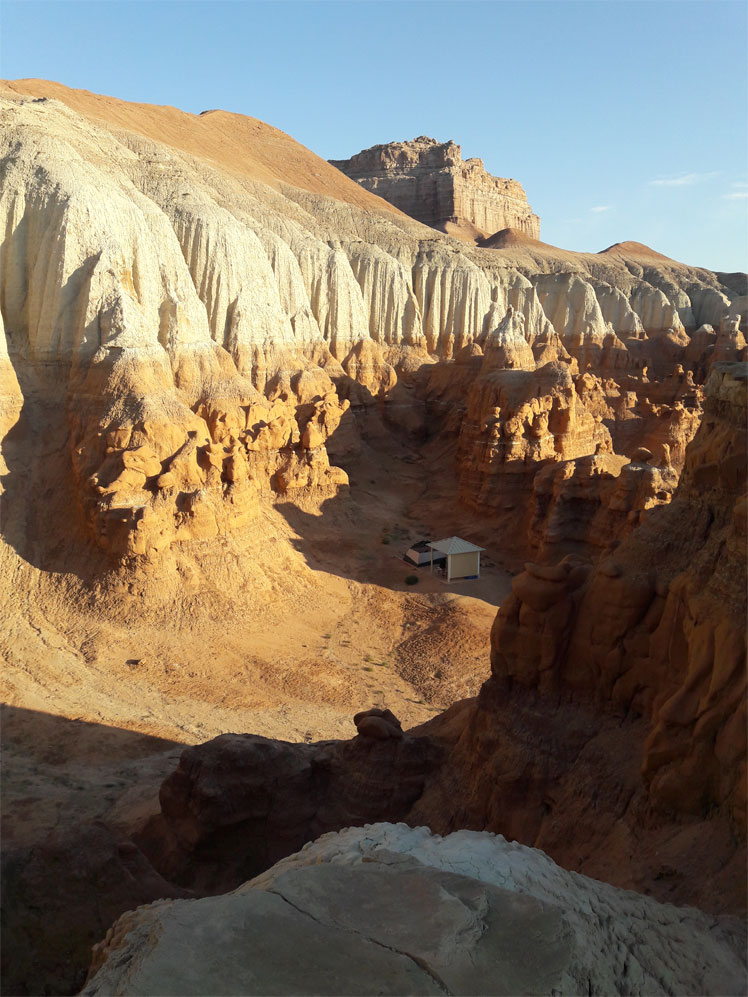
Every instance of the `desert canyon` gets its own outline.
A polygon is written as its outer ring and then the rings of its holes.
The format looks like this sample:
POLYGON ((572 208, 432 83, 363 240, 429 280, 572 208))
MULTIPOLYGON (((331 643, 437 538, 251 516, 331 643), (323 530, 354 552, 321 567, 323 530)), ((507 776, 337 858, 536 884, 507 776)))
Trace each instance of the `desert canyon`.
POLYGON ((455 144, 421 136, 327 163, 274 127, 237 114, 134 104, 36 79, 1 83, 0 439, 3 702, 3 994, 744 994, 746 987, 746 606, 748 354, 748 276, 684 265, 634 241, 586 254, 546 245, 521 183, 491 176, 455 144), (484 549, 480 579, 453 582, 402 561, 411 542, 457 535, 484 549))

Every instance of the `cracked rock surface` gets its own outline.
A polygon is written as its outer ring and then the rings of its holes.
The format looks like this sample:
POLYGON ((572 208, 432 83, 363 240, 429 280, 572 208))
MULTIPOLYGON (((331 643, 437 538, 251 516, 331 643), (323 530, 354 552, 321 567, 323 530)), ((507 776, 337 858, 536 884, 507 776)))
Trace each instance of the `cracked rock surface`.
POLYGON ((230 894, 193 901, 162 901, 124 915, 95 950, 91 976, 83 995, 300 994, 729 994, 745 992, 745 968, 741 931, 736 921, 712 918, 695 910, 665 905, 561 869, 541 852, 486 833, 461 831, 444 838, 402 825, 378 824, 326 835, 230 894))

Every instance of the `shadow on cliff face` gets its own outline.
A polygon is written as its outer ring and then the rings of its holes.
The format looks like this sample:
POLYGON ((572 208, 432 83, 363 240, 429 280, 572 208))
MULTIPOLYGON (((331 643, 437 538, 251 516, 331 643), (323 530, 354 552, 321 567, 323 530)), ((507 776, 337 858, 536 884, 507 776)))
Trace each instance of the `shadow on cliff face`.
POLYGON ((69 432, 65 404, 67 390, 65 373, 56 366, 34 368, 19 358, 11 358, 22 394, 22 406, 17 420, 2 441, 2 452, 8 471, 0 480, 4 491, 1 500, 0 530, 4 539, 24 561, 44 571, 76 575, 81 581, 89 582, 111 565, 91 541, 83 527, 70 459, 69 432))
POLYGON ((509 592, 511 575, 492 556, 496 534, 492 535, 474 512, 459 505, 453 489, 453 477, 440 485, 429 480, 427 461, 420 457, 398 458, 387 455, 376 468, 362 461, 348 467, 351 488, 324 501, 318 510, 308 511, 292 500, 275 505, 298 536, 291 543, 302 553, 310 569, 393 591, 440 597, 450 593, 475 599, 497 607, 509 592), (436 540, 454 534, 487 548, 481 556, 480 579, 455 579, 449 584, 436 566, 432 574, 428 564, 417 567, 405 560, 405 554, 414 543, 421 540, 436 540))
POLYGON ((162 875, 205 896, 232 889, 326 832, 382 821, 424 826, 442 835, 464 828, 497 833, 542 849, 566 868, 676 904, 693 904, 713 913, 741 912, 745 905, 744 856, 724 821, 664 814, 651 805, 640 776, 639 756, 648 723, 604 712, 593 702, 580 703, 568 694, 551 700, 533 690, 487 681, 478 700, 466 700, 397 741, 371 741, 360 736, 351 740, 296 744, 244 734, 227 734, 186 750, 160 791, 161 810, 135 839, 162 875), (490 757, 481 757, 476 738, 490 746, 490 757))
MULTIPOLYGON (((0 529, 5 540, 25 562, 45 572, 71 575, 92 586, 119 564, 118 558, 95 543, 85 519, 80 482, 76 482, 72 464, 70 417, 89 404, 96 410, 100 400, 94 395, 70 395, 70 370, 61 365, 32 362, 10 341, 9 409, 20 408, 18 417, 1 442, 7 472, 0 478, 4 491, 1 502, 0 529)), ((424 375, 443 364, 425 364, 397 381, 394 387, 377 395, 348 375, 335 379, 339 397, 352 403, 325 444, 331 463, 344 468, 363 466, 369 456, 379 470, 393 458, 403 458, 395 470, 407 467, 407 462, 417 459, 419 447, 440 429, 441 415, 427 407, 420 395, 424 375)), ((420 488, 419 475, 403 476, 403 483, 412 489, 420 488)), ((326 504, 328 511, 345 505, 342 495, 326 504)), ((305 425, 305 406, 299 406, 300 425, 305 425)), ((278 487, 272 480, 261 483, 263 490, 278 487)), ((433 477, 429 489, 435 491, 433 477)), ((396 484, 391 479, 384 488, 396 484)), ((283 505, 290 510, 292 502, 283 505)))
MULTIPOLYGON (((494 632, 493 674, 476 701, 461 702, 414 733, 445 751, 443 757, 420 774, 421 788, 395 817, 445 833, 464 827, 498 832, 542 848, 567 867, 679 904, 690 903, 718 913, 745 909, 745 852, 728 806, 732 783, 721 776, 744 758, 740 733, 744 652, 729 638, 740 626, 730 586, 743 575, 745 543, 744 375, 726 370, 715 375, 715 399, 691 448, 681 485, 672 505, 652 509, 643 527, 620 547, 616 560, 597 565, 592 580, 576 561, 534 570, 517 579, 513 601, 505 604, 494 632), (671 773, 667 794, 650 792, 647 765, 651 768, 653 743, 657 761, 682 760, 671 773), (589 593, 585 611, 580 614, 576 591, 589 593), (721 691, 717 681, 726 669, 729 681, 721 691)), ((298 840, 351 818, 339 804, 326 812, 331 824, 317 825, 315 772, 335 770, 336 795, 345 800, 360 776, 354 747, 309 746, 301 757, 296 746, 237 737, 190 749, 191 760, 171 779, 163 815, 168 825, 166 860, 175 862, 167 874, 196 876, 191 859, 206 859, 208 876, 236 876, 248 870, 247 836, 235 837, 233 801, 247 798, 243 818, 267 827, 268 816, 306 808, 298 840), (269 775, 268 756, 279 771, 294 770, 292 780, 269 775), (218 869, 218 858, 239 849, 229 864, 218 869)), ((284 510, 304 538, 312 566, 351 562, 351 550, 342 551, 342 521, 325 536, 317 518, 291 506, 284 510)), ((340 497, 322 514, 356 523, 356 505, 340 497)), ((377 768, 398 784, 398 758, 377 758, 377 768)), ((381 818, 394 819, 385 796, 369 801, 381 818)))
POLYGON ((189 892, 167 882, 156 871, 127 834, 127 810, 112 809, 124 791, 137 786, 133 812, 149 791, 155 796, 162 778, 175 766, 182 745, 156 737, 14 707, 2 707, 2 811, 3 815, 2 906, 2 994, 76 994, 84 982, 94 943, 101 941, 114 920, 123 912, 162 897, 189 896, 189 892))
MULTIPOLYGON (((454 405, 436 399, 426 407, 414 393, 410 399, 389 396, 349 410, 326 444, 330 459, 347 472, 350 486, 318 504, 308 502, 303 494, 290 492, 275 504, 299 537, 292 543, 305 557, 310 569, 399 591, 410 589, 404 578, 415 575, 420 581, 410 590, 415 593, 453 591, 497 605, 508 591, 508 572, 495 568, 488 548, 481 561, 481 579, 474 581, 457 581, 449 587, 437 572, 432 576, 427 566, 417 569, 404 559, 405 552, 418 540, 457 535, 491 549, 502 539, 481 514, 460 502, 457 468, 457 436, 461 420, 454 405), (354 434, 359 442, 354 450, 343 445, 354 434), (416 412, 416 421, 409 420, 409 413, 416 412)), ((441 370, 441 365, 431 364, 428 371, 441 370)))
MULTIPOLYGON (((2 440, 2 453, 8 470, 0 479, 4 490, 1 502, 0 530, 4 539, 24 561, 43 571, 73 575, 86 584, 93 584, 118 564, 118 558, 95 544, 85 520, 80 487, 73 474, 69 415, 73 415, 68 380, 69 370, 53 364, 32 363, 18 351, 11 351, 10 368, 20 387, 20 399, 10 377, 12 397, 10 409, 18 400, 19 416, 2 440)), ((398 382, 392 391, 376 396, 366 387, 347 376, 337 379, 336 387, 339 397, 352 403, 326 444, 331 463, 346 468, 360 459, 361 447, 378 449, 383 456, 391 451, 407 454, 425 438, 425 408, 412 389, 398 382)), ((74 397, 73 406, 97 405, 96 398, 74 397)), ((263 490, 277 488, 274 479, 261 483, 263 490)), ((301 426, 305 424, 300 405, 301 426)))
POLYGON ((186 888, 195 889, 203 895, 219 893, 236 887, 325 833, 382 820, 394 822, 403 821, 444 757, 443 746, 428 736, 385 739, 357 736, 349 740, 296 743, 273 740, 250 734, 226 734, 183 752, 178 768, 166 779, 160 791, 161 811, 135 838, 160 872, 186 888))

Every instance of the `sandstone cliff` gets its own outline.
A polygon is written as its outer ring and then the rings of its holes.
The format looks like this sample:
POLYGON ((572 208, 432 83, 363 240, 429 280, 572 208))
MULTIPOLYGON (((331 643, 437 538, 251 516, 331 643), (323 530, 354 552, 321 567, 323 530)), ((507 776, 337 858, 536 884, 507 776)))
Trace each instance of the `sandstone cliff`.
POLYGON ((652 727, 644 748, 642 772, 652 795, 670 809, 700 814, 712 806, 725 806, 741 829, 745 832, 745 736, 746 656, 745 634, 734 622, 746 617, 745 580, 747 456, 746 430, 748 370, 745 365, 715 365, 707 385, 704 423, 688 449, 685 469, 671 502, 645 518, 642 526, 617 547, 613 556, 590 568, 569 558, 550 568, 532 566, 515 579, 513 596, 502 605, 492 635, 492 674, 551 694, 563 685, 576 690, 595 690, 602 700, 652 718, 652 727))
MULTIPOLYGON (((615 373, 600 395, 574 389, 575 404, 562 406, 577 438, 573 452, 559 442, 529 449, 529 461, 591 453, 624 423, 626 446, 666 443, 676 468, 695 425, 676 398, 650 398, 646 369, 660 380, 684 362, 702 378, 715 357, 741 355, 740 300, 711 274, 649 259, 640 266, 611 253, 599 258, 567 253, 563 271, 552 253, 537 258, 531 273, 520 250, 459 252, 449 241, 359 195, 359 188, 326 167, 314 168, 314 157, 268 126, 250 125, 253 155, 240 160, 229 143, 215 161, 211 141, 229 127, 222 118, 183 115, 170 109, 144 109, 29 80, 6 87, 3 107, 4 139, 2 314, 8 349, 2 419, 12 425, 22 398, 44 398, 67 411, 69 459, 81 520, 97 543, 118 556, 156 554, 178 540, 208 538, 247 524, 261 494, 316 489, 332 493, 347 481, 343 472, 330 466, 324 443, 335 434, 350 403, 357 409, 387 395, 419 358, 425 374, 432 359, 447 363, 466 347, 486 349, 486 371, 572 361, 569 370, 615 373), (738 331, 715 345, 706 333, 689 341, 689 334, 703 318, 726 322, 733 307, 738 331), (285 166, 269 172, 271 152, 283 147, 285 166), (175 139, 173 147, 153 138, 156 134, 175 139), (48 91, 60 99, 23 96, 48 91)), ((485 390, 472 396, 462 438, 466 501, 491 509, 492 469, 470 470, 473 426, 483 426, 497 404, 485 390)), ((532 377, 525 387, 526 403, 538 406, 532 438, 548 440, 532 377)), ((523 419, 520 397, 506 412, 510 435, 523 419)), ((433 371, 425 398, 454 373, 433 371)))
MULTIPOLYGON (((324 737, 344 737, 345 709, 386 688, 406 705, 412 725, 430 715, 401 677, 457 695, 474 695, 489 666, 476 638, 453 633, 460 604, 411 605, 381 577, 364 580, 362 526, 374 512, 388 530, 390 450, 422 463, 407 480, 416 515, 450 516, 522 572, 494 627, 493 675, 481 694, 408 737, 373 746, 357 741, 291 745, 242 736, 196 748, 163 790, 163 816, 140 830, 149 855, 170 877, 231 886, 325 830, 387 816, 447 831, 466 826, 495 830, 544 847, 570 868, 715 911, 740 908, 743 739, 744 506, 741 502, 745 381, 722 363, 746 358, 746 276, 690 268, 630 242, 596 254, 568 253, 506 227, 483 248, 458 242, 408 217, 268 125, 222 111, 198 115, 122 102, 36 80, 1 87, 0 433, 2 438, 4 625, 0 639, 11 700, 50 713, 94 717, 96 724, 162 729, 188 743, 242 729, 312 741, 316 727, 306 714, 325 700, 324 737), (393 622, 405 633, 420 612, 445 639, 433 661, 416 627, 406 668, 365 686, 351 666, 356 649, 368 649, 393 622), (319 640, 334 604, 356 624, 342 663, 319 640), (250 691, 272 687, 283 726, 245 708, 250 691), (351 467, 372 500, 359 506, 346 486, 351 467), (320 554, 326 546, 353 553, 331 569, 320 554), (255 644, 262 627, 275 657, 261 661, 255 644), (138 646, 149 614, 152 638, 147 657, 138 646), (433 483, 450 479, 449 510, 433 483)), ((38 992, 57 985, 31 953, 23 985, 38 992)), ((75 844, 69 836, 43 852, 53 864, 75 844)), ((156 874, 135 901, 163 887, 156 874)), ((102 928, 98 914, 80 937, 102 928)))
POLYGON ((425 224, 472 243, 506 228, 517 229, 534 238, 539 238, 540 221, 528 205, 525 191, 517 181, 492 176, 485 170, 482 160, 475 158, 463 160, 460 147, 453 142, 440 143, 433 139, 422 136, 410 141, 378 145, 363 151, 347 160, 332 160, 332 164, 360 185, 425 224))
POLYGON ((144 831, 138 842, 166 878, 202 892, 229 888, 323 832, 384 817, 447 832, 466 827, 497 832, 546 849, 558 862, 623 886, 657 891, 657 895, 722 911, 744 904, 745 768, 745 636, 738 622, 745 618, 746 376, 744 365, 716 365, 708 382, 705 422, 688 448, 685 470, 669 504, 656 507, 610 554, 590 559, 571 554, 554 564, 527 564, 498 612, 491 636, 491 674, 477 700, 463 702, 399 740, 372 743, 364 738, 313 745, 278 744, 248 735, 229 735, 185 752, 178 767, 161 788, 161 815, 144 831))

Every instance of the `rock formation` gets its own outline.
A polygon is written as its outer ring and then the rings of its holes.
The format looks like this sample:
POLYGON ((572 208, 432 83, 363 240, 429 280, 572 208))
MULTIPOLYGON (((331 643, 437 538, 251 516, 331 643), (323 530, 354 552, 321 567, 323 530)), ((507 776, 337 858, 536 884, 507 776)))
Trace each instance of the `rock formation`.
POLYGON ((534 238, 539 238, 540 219, 531 210, 524 190, 518 181, 490 176, 479 158, 463 160, 460 147, 451 141, 440 143, 434 139, 422 136, 411 141, 390 143, 369 148, 346 160, 330 160, 332 164, 367 190, 383 198, 420 222, 468 241, 483 239, 500 230, 514 228, 534 238))
MULTIPOLYGON (((325 447, 351 403, 359 407, 396 390, 399 366, 434 357, 448 361, 472 343, 483 346, 485 371, 575 361, 580 370, 616 374, 599 399, 572 391, 587 403, 574 453, 591 455, 607 437, 604 427, 642 425, 637 443, 647 443, 659 418, 676 467, 696 422, 683 421, 684 406, 651 397, 639 369, 667 378, 680 362, 704 378, 710 359, 741 354, 740 302, 711 275, 669 264, 665 275, 648 256, 637 280, 612 252, 603 263, 579 255, 575 273, 559 272, 550 256, 530 279, 489 255, 458 252, 395 213, 358 206, 358 187, 342 180, 337 202, 298 188, 245 186, 194 156, 202 128, 217 122, 181 116, 178 151, 153 139, 159 121, 166 133, 175 126, 163 113, 155 121, 116 101, 108 116, 82 94, 57 88, 60 100, 33 99, 7 87, 4 100, 5 171, 2 198, 5 226, 2 311, 8 347, 2 413, 11 426, 25 397, 57 398, 70 426, 69 458, 83 524, 97 544, 115 556, 156 555, 176 541, 214 537, 250 522, 262 492, 335 491, 347 482, 345 472, 330 466, 325 447), (696 313, 727 324, 718 345, 688 351, 696 313)), ((522 433, 523 403, 533 408, 531 460, 570 456, 567 444, 546 444, 545 411, 530 382, 508 415, 507 433, 522 433)), ((461 171, 457 147, 422 144, 401 154, 379 152, 385 163, 446 161, 444 179, 461 171)), ((499 404, 486 390, 469 401, 462 464, 469 465, 477 446, 470 439, 499 404)), ((482 458, 479 480, 469 471, 464 490, 469 502, 489 508, 478 496, 494 491, 493 475, 482 458)), ((272 182, 258 158, 245 170, 272 182)), ((474 163, 465 174, 485 176, 474 163)), ((567 401, 563 418, 576 419, 567 401)))
POLYGON ((2 975, 4 993, 31 994, 40 992, 43 987, 58 993, 77 993, 83 984, 92 946, 100 941, 113 922, 124 912, 165 897, 189 897, 190 892, 167 882, 157 874, 145 857, 127 836, 102 822, 79 824, 65 831, 54 830, 33 847, 17 848, 3 847, 3 923, 2 975))
MULTIPOLYGON (((58 710, 57 696, 87 681, 106 699, 109 672, 97 652, 145 611, 144 593, 165 589, 156 615, 165 642, 179 620, 188 640, 202 645, 205 620, 212 620, 200 697, 216 695, 212 655, 229 634, 244 634, 226 654, 235 673, 252 674, 247 634, 316 580, 304 542, 273 528, 283 511, 313 534, 324 502, 339 530, 331 544, 343 547, 361 527, 347 482, 350 456, 402 445, 438 456, 438 473, 454 481, 454 517, 472 522, 476 539, 520 570, 494 624, 489 678, 477 699, 460 703, 419 729, 402 732, 379 698, 345 702, 345 717, 367 705, 353 740, 295 744, 235 733, 189 749, 161 792, 162 813, 138 826, 137 841, 162 878, 124 847, 145 887, 113 896, 105 918, 160 891, 230 889, 324 832, 387 818, 449 832, 465 827, 498 832, 543 847, 567 867, 716 912, 741 909, 745 823, 745 375, 733 364, 746 358, 747 277, 685 266, 632 242, 597 253, 571 253, 542 243, 522 190, 431 141, 373 151, 376 178, 426 200, 434 223, 467 239, 461 243, 416 221, 276 130, 244 116, 133 105, 39 81, 0 85, 2 266, 0 270, 0 429, 4 543, 0 549, 15 673, 33 685, 33 709, 58 710), (56 683, 43 688, 50 661, 56 683), (289 555, 275 564, 271 545, 289 555), (87 621, 78 631, 65 613, 87 621)), ((283 661, 306 695, 310 661, 320 690, 330 658, 283 661)), ((333 590, 354 602, 363 593, 353 567, 333 590)), ((189 735, 196 741, 245 721, 237 706, 229 723, 189 735)), ((24 859, 9 869, 34 888, 39 879, 24 859)), ((30 990, 54 984, 24 976, 30 990)), ((717 987, 694 971, 694 986, 717 987)), ((146 696, 133 674, 132 698, 146 696)), ((51 862, 66 851, 50 843, 51 862)))
MULTIPOLYGON (((137 841, 164 876, 189 888, 228 889, 322 832, 385 817, 448 832, 463 826, 494 831, 548 849, 556 859, 626 886, 652 884, 669 868, 662 894, 719 909, 741 903, 742 881, 735 880, 745 834, 745 636, 735 621, 745 618, 745 585, 730 589, 745 574, 746 428, 746 370, 730 364, 714 366, 708 385, 705 421, 689 448, 683 477, 669 502, 655 507, 612 552, 594 562, 574 553, 553 564, 527 564, 498 612, 492 632, 491 676, 476 701, 466 701, 400 739, 360 729, 372 717, 388 727, 379 710, 356 715, 359 736, 351 741, 292 746, 234 734, 187 751, 161 791, 162 814, 137 841), (667 859, 683 847, 680 837, 687 822, 694 868, 688 878, 674 875, 667 859), (718 813, 719 824, 703 820, 718 813)), ((642 463, 638 452, 632 475, 667 474, 642 463)), ((608 496, 608 517, 617 504, 608 496)))
POLYGON ((84 995, 126 993, 359 994, 631 994, 740 994, 745 983, 745 955, 741 930, 734 923, 653 901, 560 869, 545 854, 492 835, 462 831, 442 839, 401 825, 379 824, 325 836, 229 895, 193 901, 163 901, 122 916, 96 950, 84 995))
MULTIPOLYGON (((462 251, 398 213, 269 127, 238 116, 192 115, 101 100, 51 84, 28 81, 4 88, 4 148, 2 313, 9 357, 3 363, 2 423, 12 427, 25 400, 27 421, 38 398, 66 412, 68 461, 81 524, 100 547, 113 556, 156 556, 178 541, 208 539, 247 526, 263 494, 334 494, 348 478, 328 461, 327 441, 336 435, 355 446, 354 419, 339 433, 350 404, 358 412, 380 399, 400 397, 411 373, 417 406, 397 405, 402 426, 424 426, 412 408, 425 404, 431 427, 446 431, 433 404, 449 390, 467 411, 463 426, 455 425, 465 501, 495 515, 498 495, 518 490, 533 491, 534 472, 547 462, 648 446, 661 462, 666 448, 676 471, 700 417, 698 386, 713 361, 743 355, 741 288, 626 243, 593 257, 505 239, 501 249, 462 251), (479 383, 466 390, 449 364, 467 348, 485 353, 479 383), (286 165, 269 167, 271 143, 283 145, 286 165), (724 327, 714 340, 696 326, 707 319, 724 327), (690 384, 664 390, 679 369, 690 384)), ((387 170, 437 170, 441 179, 519 205, 518 189, 488 177, 473 160, 461 165, 458 148, 419 140, 414 146, 381 147, 372 155, 387 170)), ((624 488, 634 513, 668 490, 655 480, 642 500, 640 488, 624 488)), ((491 228, 521 225, 517 218, 482 220, 455 201, 449 212, 491 228)), ((528 550, 537 543, 532 527, 514 522, 528 550)))
MULTIPOLYGON (((503 602, 492 630, 492 673, 475 706, 427 725, 423 730, 438 738, 440 727, 453 746, 435 779, 409 817, 410 822, 427 819, 439 831, 466 825, 496 830, 547 849, 559 860, 609 878, 614 855, 622 849, 631 864, 643 858, 645 835, 637 847, 622 828, 652 818, 653 808, 686 824, 703 815, 719 813, 730 829, 725 835, 707 831, 711 849, 723 851, 711 874, 719 877, 742 852, 728 843, 745 838, 745 739, 746 651, 744 628, 736 622, 745 619, 746 387, 748 373, 743 366, 716 364, 707 383, 704 422, 687 450, 684 472, 671 500, 639 515, 640 525, 592 561, 571 553, 555 564, 529 564, 514 580, 512 596, 503 602), (615 726, 627 717, 629 721, 625 763, 615 750, 615 726), (586 843, 585 849, 567 848, 570 814, 586 843), (456 817, 442 820, 446 802, 460 794, 456 817), (597 753, 608 754, 604 777, 593 775, 597 753), (584 703, 597 702, 595 722, 584 703), (598 859, 585 862, 599 848, 598 859)), ((668 846, 661 836, 652 860, 661 862, 668 846)), ((567 521, 562 526, 567 541, 573 534, 567 521)), ((719 889, 729 889, 729 874, 719 889)), ((693 861, 702 870, 704 859, 693 861)))
POLYGON ((712 806, 725 806, 744 834, 746 806, 745 736, 746 658, 745 633, 733 623, 746 617, 745 585, 733 589, 730 580, 744 577, 746 537, 748 366, 715 365, 708 382, 704 421, 689 450, 681 482, 670 503, 659 508, 606 559, 592 567, 567 559, 548 569, 531 566, 514 580, 514 595, 501 606, 492 635, 492 669, 494 677, 532 686, 547 694, 563 685, 579 690, 595 690, 602 700, 652 718, 652 728, 644 748, 642 772, 652 795, 669 809, 700 815, 712 806))
POLYGON ((361 717, 353 740, 304 744, 273 741, 253 735, 228 734, 185 751, 176 770, 163 784, 160 791, 161 813, 137 838, 157 868, 171 881, 201 892, 215 892, 233 888, 328 831, 372 822, 385 813, 394 820, 404 819, 423 792, 426 780, 439 766, 444 749, 427 737, 409 738, 383 718, 361 717), (381 728, 369 727, 364 720, 380 719, 382 725, 399 732, 380 737, 381 728))

